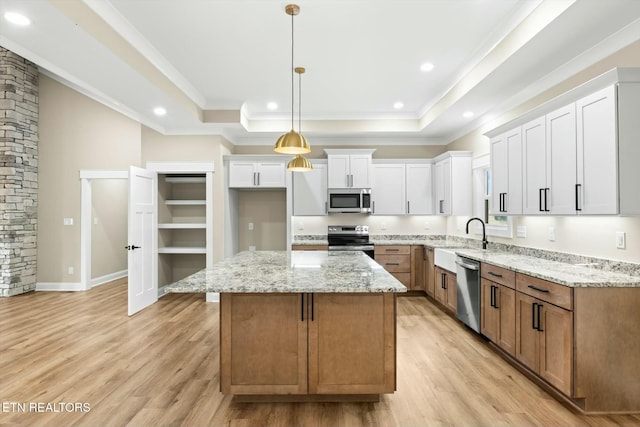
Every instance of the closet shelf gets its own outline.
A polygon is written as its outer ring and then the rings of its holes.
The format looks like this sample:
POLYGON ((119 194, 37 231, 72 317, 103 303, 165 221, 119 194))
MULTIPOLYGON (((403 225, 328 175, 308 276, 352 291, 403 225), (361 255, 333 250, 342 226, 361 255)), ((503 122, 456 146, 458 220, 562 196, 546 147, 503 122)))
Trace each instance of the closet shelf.
POLYGON ((166 200, 165 203, 167 205, 186 205, 184 206, 193 205, 204 205, 206 204, 206 200, 180 200, 172 199, 170 200, 166 200))
POLYGON ((159 223, 158 225, 158 229, 202 229, 206 228, 206 224, 204 223, 159 223))
POLYGON ((206 254, 206 247, 199 247, 195 246, 191 247, 183 246, 171 246, 169 247, 162 247, 158 248, 158 253, 161 254, 206 254))

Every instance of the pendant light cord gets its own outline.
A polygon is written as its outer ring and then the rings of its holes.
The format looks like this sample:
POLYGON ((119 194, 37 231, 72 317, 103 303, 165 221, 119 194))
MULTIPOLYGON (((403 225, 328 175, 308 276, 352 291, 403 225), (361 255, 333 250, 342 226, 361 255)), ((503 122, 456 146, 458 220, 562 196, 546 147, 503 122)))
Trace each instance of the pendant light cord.
POLYGON ((292 131, 294 128, 294 13, 292 12, 291 17, 292 22, 291 23, 291 96, 292 102, 291 100, 292 110, 291 114, 292 116, 292 131))
POLYGON ((299 126, 298 133, 301 134, 302 134, 301 127, 301 86, 301 79, 302 73, 303 72, 299 73, 299 106, 298 104, 299 112, 299 126))

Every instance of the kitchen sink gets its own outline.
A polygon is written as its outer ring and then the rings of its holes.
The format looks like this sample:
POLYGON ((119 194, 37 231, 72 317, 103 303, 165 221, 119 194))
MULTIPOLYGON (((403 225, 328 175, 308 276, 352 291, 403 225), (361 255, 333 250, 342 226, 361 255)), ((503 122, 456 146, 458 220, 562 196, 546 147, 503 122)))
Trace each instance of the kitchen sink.
POLYGON ((440 267, 451 272, 456 272, 456 266, 455 261, 457 256, 454 248, 435 248, 434 253, 434 261, 435 265, 440 267))

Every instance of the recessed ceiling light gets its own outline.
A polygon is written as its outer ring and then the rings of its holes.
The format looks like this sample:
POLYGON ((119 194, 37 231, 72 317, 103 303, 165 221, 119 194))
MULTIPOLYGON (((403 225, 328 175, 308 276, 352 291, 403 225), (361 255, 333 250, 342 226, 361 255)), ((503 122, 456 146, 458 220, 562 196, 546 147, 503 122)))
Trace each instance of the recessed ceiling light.
POLYGON ((161 107, 157 107, 153 109, 154 114, 155 114, 158 116, 162 116, 166 115, 167 112, 165 108, 161 107))
POLYGON ((21 26, 27 26, 31 23, 30 19, 23 15, 15 12, 7 12, 4 14, 4 18, 8 21, 16 25, 21 26))
POLYGON ((434 68, 434 64, 429 62, 425 62, 420 66, 420 70, 424 72, 428 72, 433 70, 434 68))
POLYGON ((273 111, 278 109, 278 104, 275 102, 269 102, 267 105, 267 109, 273 111))
POLYGON ((466 118, 470 118, 474 116, 474 113, 471 111, 467 111, 463 113, 463 117, 466 118))
POLYGON ((402 109, 404 106, 405 105, 401 102, 396 102, 393 104, 393 108, 396 109, 402 109))

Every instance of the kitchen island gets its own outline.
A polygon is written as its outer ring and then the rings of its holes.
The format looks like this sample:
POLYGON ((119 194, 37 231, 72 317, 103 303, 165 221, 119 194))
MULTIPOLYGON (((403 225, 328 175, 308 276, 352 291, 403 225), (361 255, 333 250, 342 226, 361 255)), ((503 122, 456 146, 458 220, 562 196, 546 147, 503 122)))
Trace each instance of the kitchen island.
POLYGON ((377 400, 380 394, 395 392, 396 360, 396 306, 395 293, 407 291, 404 286, 372 259, 360 252, 292 251, 259 251, 240 253, 166 287, 169 292, 220 292, 220 380, 222 393, 235 395, 240 400, 263 401, 310 401, 377 400))

